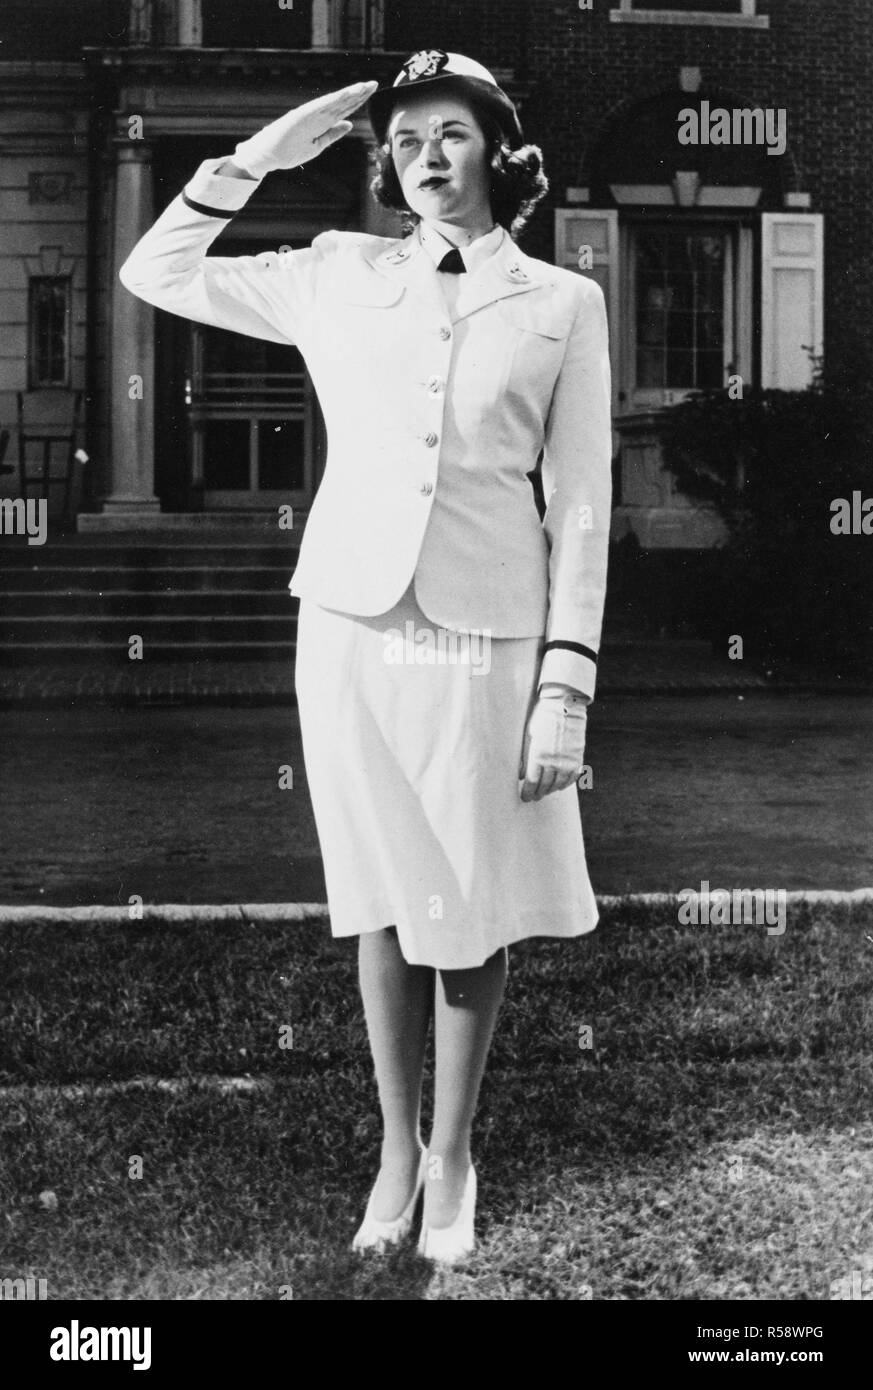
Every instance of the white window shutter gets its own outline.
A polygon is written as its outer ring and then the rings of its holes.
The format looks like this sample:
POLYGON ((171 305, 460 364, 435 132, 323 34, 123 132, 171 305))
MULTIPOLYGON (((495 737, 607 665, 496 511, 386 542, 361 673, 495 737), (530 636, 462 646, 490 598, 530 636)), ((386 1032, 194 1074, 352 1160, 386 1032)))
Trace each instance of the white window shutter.
POLYGON ((823 214, 778 212, 762 214, 761 303, 761 384, 764 389, 803 390, 812 382, 813 368, 806 347, 819 357, 823 350, 823 214))
POLYGON ((334 9, 329 0, 313 0, 311 15, 311 44, 313 48, 327 48, 332 46, 334 35, 334 9))
POLYGON ((603 291, 606 303, 609 332, 613 401, 613 411, 616 411, 619 380, 618 347, 619 341, 619 246, 617 209, 596 209, 584 208, 555 209, 555 264, 588 276, 596 281, 603 291), (581 247, 591 247, 591 269, 580 270, 579 261, 581 247))

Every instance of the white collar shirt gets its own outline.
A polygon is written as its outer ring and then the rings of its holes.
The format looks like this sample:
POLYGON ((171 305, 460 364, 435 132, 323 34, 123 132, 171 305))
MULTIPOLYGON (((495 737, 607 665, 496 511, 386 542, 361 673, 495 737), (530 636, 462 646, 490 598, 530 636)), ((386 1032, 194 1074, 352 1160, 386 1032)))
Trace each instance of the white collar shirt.
MULTIPOLYGON (((438 268, 440 262, 447 253, 456 249, 460 251, 468 275, 473 274, 497 252, 507 235, 505 229, 499 224, 466 246, 457 248, 435 228, 422 222, 419 226, 419 233, 422 246, 438 268)), ((461 275, 451 272, 442 272, 437 276, 453 321, 461 284, 461 275)))

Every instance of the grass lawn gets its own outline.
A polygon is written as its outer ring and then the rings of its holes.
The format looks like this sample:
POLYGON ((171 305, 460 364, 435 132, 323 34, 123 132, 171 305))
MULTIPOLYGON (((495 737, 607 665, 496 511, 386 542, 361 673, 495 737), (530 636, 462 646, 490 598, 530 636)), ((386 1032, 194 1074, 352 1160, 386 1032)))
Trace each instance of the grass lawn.
POLYGON ((436 1274, 409 1248, 361 1263, 347 1250, 376 1170, 379 1136, 374 1085, 357 989, 354 942, 332 942, 326 927, 4 928, 0 936, 0 1129, 1 1277, 46 1277, 49 1298, 293 1299, 601 1300, 830 1299, 832 1281, 873 1269, 873 908, 797 907, 781 937, 754 926, 679 927, 669 909, 618 908, 604 912, 597 932, 574 943, 531 942, 512 950, 508 992, 481 1099, 475 1144, 480 1183, 477 1254, 464 1271, 436 1274), (280 1048, 280 1028, 293 1025, 293 1047, 280 1048), (142 1157, 142 1178, 128 1176, 133 1155, 142 1157), (579 1048, 583 1027, 593 1029, 592 1047, 579 1048), (160 1078, 182 1078, 183 1085, 162 1089, 160 1078), (248 1076, 242 1089, 220 1080, 248 1076))

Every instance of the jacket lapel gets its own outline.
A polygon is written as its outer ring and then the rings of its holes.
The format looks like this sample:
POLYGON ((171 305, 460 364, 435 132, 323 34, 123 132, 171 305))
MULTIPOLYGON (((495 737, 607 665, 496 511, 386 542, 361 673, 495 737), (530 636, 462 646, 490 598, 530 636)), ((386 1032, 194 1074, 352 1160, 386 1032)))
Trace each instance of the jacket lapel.
MULTIPOLYGON (((456 319, 463 318, 498 300, 529 292, 549 283, 540 266, 524 254, 507 234, 495 254, 475 271, 460 277, 461 283, 455 314, 456 319)), ((411 236, 396 241, 368 262, 376 271, 403 286, 445 317, 446 309, 435 264, 423 246, 417 227, 411 236)))
POLYGON ((455 312, 458 318, 464 318, 494 302, 510 297, 525 294, 537 289, 547 282, 540 267, 520 250, 507 233, 494 255, 471 274, 463 276, 455 312))
POLYGON ((434 263, 424 249, 417 228, 411 236, 395 241, 370 261, 371 266, 382 275, 405 288, 422 300, 444 320, 447 311, 434 263))

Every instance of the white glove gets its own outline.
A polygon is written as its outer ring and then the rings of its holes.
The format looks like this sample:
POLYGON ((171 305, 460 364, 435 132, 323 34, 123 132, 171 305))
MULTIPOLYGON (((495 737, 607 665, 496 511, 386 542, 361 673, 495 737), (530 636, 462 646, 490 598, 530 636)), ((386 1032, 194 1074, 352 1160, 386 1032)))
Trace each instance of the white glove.
POLYGON ((378 86, 376 80, 351 85, 293 109, 236 145, 233 162, 258 181, 273 170, 295 168, 311 160, 353 128, 353 123, 347 118, 371 96, 378 86))
POLYGON ((523 802, 539 800, 551 792, 567 789, 582 774, 587 723, 587 698, 581 695, 573 695, 567 690, 545 686, 529 717, 525 733, 520 772, 524 779, 520 795, 523 802))

